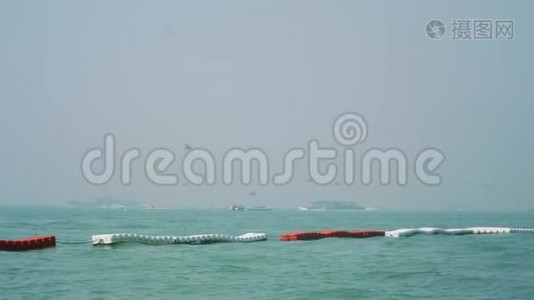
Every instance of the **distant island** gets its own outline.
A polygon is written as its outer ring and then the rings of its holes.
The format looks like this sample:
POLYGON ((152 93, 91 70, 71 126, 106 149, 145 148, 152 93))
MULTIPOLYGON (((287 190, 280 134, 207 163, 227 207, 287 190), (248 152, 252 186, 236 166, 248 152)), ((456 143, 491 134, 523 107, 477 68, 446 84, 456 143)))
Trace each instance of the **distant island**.
POLYGON ((374 210, 377 208, 371 207, 365 207, 360 205, 355 202, 335 201, 317 201, 311 202, 305 205, 299 206, 298 209, 304 211, 365 211, 374 210))

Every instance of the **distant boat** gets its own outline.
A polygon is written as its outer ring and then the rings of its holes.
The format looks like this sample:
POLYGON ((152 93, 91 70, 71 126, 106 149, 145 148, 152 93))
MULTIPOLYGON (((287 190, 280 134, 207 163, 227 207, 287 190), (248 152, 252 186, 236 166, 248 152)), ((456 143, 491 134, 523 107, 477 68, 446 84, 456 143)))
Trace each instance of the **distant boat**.
POLYGON ((108 197, 99 198, 95 200, 91 201, 84 202, 74 201, 70 201, 69 204, 76 207, 100 208, 105 209, 121 209, 123 210, 139 208, 139 203, 136 199, 131 199, 115 198, 111 196, 106 196, 108 197))
POLYGON ((245 209, 247 210, 254 211, 271 211, 272 209, 273 208, 269 208, 264 206, 259 206, 255 207, 251 207, 245 209))
POLYGON ((361 206, 354 202, 332 201, 314 201, 316 202, 311 202, 305 205, 299 206, 298 209, 302 211, 358 211, 373 210, 376 208, 368 208, 361 206))
POLYGON ((374 207, 366 207, 362 210, 367 211, 371 211, 378 210, 378 208, 374 207))
POLYGON ((143 208, 146 209, 161 209, 157 207, 153 204, 147 204, 149 205, 144 205, 143 208))
POLYGON ((302 211, 323 211, 326 209, 322 208, 318 208, 307 206, 299 206, 298 209, 302 211))
POLYGON ((231 206, 230 205, 230 210, 235 211, 244 211, 245 209, 245 207, 239 204, 235 204, 231 206))
POLYGON ((140 203, 136 200, 132 199, 128 199, 116 198, 112 196, 102 198, 98 199, 95 201, 95 205, 97 205, 97 207, 109 209, 120 209, 124 210, 132 208, 138 208, 140 203))
POLYGON ((102 204, 97 208, 106 209, 111 209, 122 210, 126 211, 128 209, 125 206, 118 203, 113 203, 109 204, 102 204))
POLYGON ((269 211, 273 209, 264 206, 248 207, 248 208, 240 204, 235 204, 229 207, 231 208, 228 208, 232 211, 269 211))

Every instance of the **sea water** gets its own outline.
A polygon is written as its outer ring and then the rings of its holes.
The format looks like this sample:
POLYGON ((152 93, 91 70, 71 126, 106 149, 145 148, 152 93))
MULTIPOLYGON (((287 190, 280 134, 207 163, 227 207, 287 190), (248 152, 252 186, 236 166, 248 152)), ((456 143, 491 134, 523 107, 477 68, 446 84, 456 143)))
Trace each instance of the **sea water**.
POLYGON ((321 212, 289 210, 257 211, 185 210, 117 210, 70 208, 0 207, 0 239, 14 239, 26 236, 48 234, 56 236, 58 242, 87 242, 79 244, 58 244, 55 248, 22 252, 0 252, 0 298, 11 299, 67 298, 72 299, 110 298, 115 299, 207 299, 430 299, 534 299, 534 234, 476 235, 455 236, 423 235, 406 238, 383 238, 351 239, 333 238, 311 241, 281 242, 278 235, 285 232, 327 229, 392 229, 415 227, 437 227, 452 228, 477 226, 534 227, 534 213, 442 212, 341 211, 321 212), (239 235, 248 232, 266 232, 268 241, 244 244, 232 243, 201 245, 172 245, 154 246, 138 244, 121 244, 110 246, 93 246, 88 242, 92 235, 108 233, 133 233, 151 235, 186 235, 212 233, 239 235))

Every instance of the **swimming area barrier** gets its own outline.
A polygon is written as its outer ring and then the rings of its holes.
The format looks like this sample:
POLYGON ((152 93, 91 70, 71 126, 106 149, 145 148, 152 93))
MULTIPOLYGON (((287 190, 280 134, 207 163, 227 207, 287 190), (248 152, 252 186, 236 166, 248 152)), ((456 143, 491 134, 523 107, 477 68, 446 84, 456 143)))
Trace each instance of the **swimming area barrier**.
POLYGON ((534 229, 520 228, 494 227, 479 227, 461 228, 447 229, 428 227, 421 227, 423 228, 399 229, 385 232, 385 237, 408 237, 421 234, 427 234, 434 235, 438 234, 451 235, 482 234, 498 234, 521 233, 534 233, 534 229))
POLYGON ((267 240, 266 233, 248 233, 237 236, 218 234, 207 234, 183 236, 151 236, 143 235, 118 233, 120 234, 104 234, 92 236, 92 245, 109 245, 118 243, 133 242, 144 244, 153 245, 191 244, 203 244, 225 242, 230 242, 247 243, 267 240))
MULTIPOLYGON (((121 233, 114 234, 102 234, 92 236, 91 240, 79 242, 57 241, 55 236, 36 236, 15 240, 0 240, 0 251, 21 251, 53 247, 57 244, 82 244, 91 243, 94 245, 109 245, 121 243, 138 243, 150 245, 198 244, 205 244, 226 242, 245 243, 264 241, 268 239, 266 233, 248 233, 237 236, 218 234, 206 234, 182 236, 155 236, 121 233)), ((492 227, 479 227, 457 228, 446 229, 433 227, 422 227, 420 228, 403 228, 389 231, 379 230, 323 230, 317 231, 284 233, 279 236, 282 241, 312 240, 337 237, 340 238, 354 238, 385 237, 399 238, 400 237, 409 237, 417 235, 456 235, 479 234, 503 234, 534 233, 534 229, 526 228, 492 227)))
POLYGON ((0 240, 0 250, 7 251, 23 251, 36 249, 40 249, 52 247, 56 246, 56 241, 55 236, 34 236, 16 240, 0 240))
POLYGON ((307 232, 299 232, 285 233, 280 236, 281 241, 310 240, 314 240, 331 237, 354 238, 361 238, 382 236, 398 238, 399 237, 408 237, 421 234, 434 235, 440 234, 445 235, 487 234, 498 234, 521 233, 534 233, 534 229, 522 228, 494 227, 481 227, 459 228, 447 229, 431 227, 422 227, 420 228, 406 228, 389 231, 373 230, 353 230, 349 231, 339 230, 326 230, 307 232))
POLYGON ((352 230, 348 231, 344 230, 320 230, 322 231, 304 232, 299 232, 285 233, 280 236, 281 241, 309 240, 315 240, 325 238, 337 237, 344 238, 364 238, 381 236, 385 236, 385 231, 375 230, 352 230))

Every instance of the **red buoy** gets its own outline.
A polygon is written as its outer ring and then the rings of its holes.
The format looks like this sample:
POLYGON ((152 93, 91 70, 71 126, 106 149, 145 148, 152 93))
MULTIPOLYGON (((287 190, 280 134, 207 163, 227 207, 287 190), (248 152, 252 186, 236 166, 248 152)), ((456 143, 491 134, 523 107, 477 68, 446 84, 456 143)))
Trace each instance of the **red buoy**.
POLYGON ((23 251, 35 249, 41 249, 50 247, 54 247, 56 243, 55 236, 34 236, 16 240, 0 240, 0 250, 7 251, 23 251))
POLYGON ((385 236, 385 232, 377 230, 354 230, 350 231, 340 230, 320 230, 322 231, 308 232, 300 232, 286 233, 281 235, 280 239, 284 241, 305 240, 313 240, 332 237, 357 238, 363 238, 381 236, 385 236))

